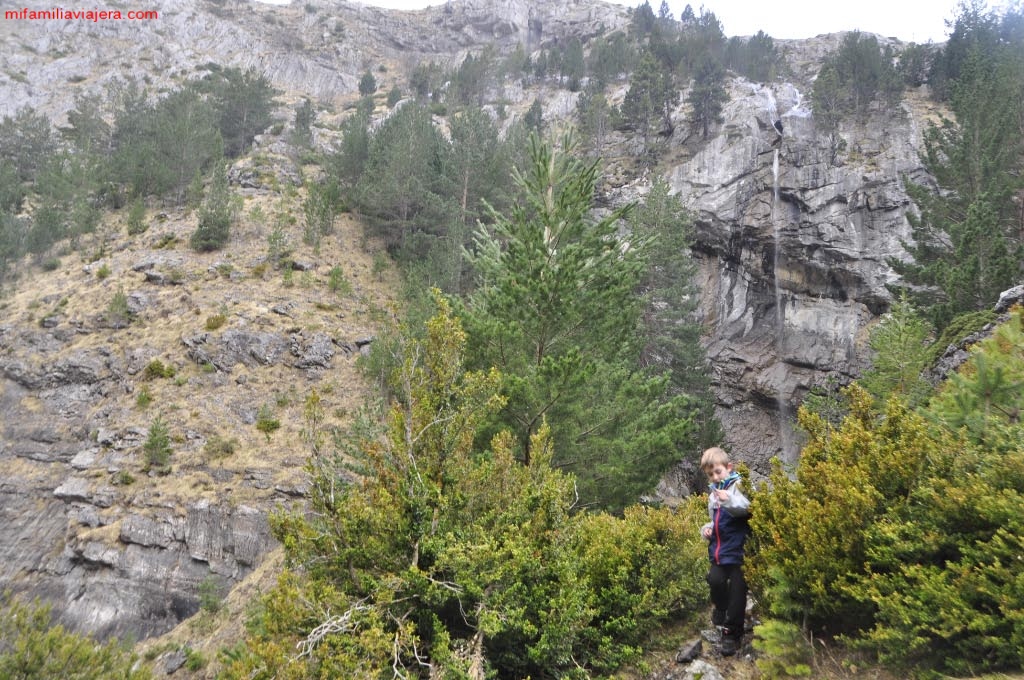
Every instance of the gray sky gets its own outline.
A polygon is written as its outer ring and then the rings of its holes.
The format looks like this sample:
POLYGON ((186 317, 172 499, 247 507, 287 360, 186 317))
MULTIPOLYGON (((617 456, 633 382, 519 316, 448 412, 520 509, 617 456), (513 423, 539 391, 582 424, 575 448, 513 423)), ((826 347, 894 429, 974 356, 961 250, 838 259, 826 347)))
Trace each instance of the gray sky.
MULTIPOLYGON (((767 0, 689 0, 691 5, 698 14, 702 5, 721 21, 728 36, 752 35, 761 29, 774 38, 804 38, 845 30, 858 30, 920 43, 946 41, 946 21, 955 17, 958 0, 767 0)), ((364 4, 397 9, 416 9, 431 5, 444 4, 444 0, 355 0, 364 4)), ((678 18, 687 0, 668 0, 674 17, 678 18)), ((637 7, 643 0, 607 0, 629 7, 637 7)), ((648 0, 656 14, 662 0, 648 0)))

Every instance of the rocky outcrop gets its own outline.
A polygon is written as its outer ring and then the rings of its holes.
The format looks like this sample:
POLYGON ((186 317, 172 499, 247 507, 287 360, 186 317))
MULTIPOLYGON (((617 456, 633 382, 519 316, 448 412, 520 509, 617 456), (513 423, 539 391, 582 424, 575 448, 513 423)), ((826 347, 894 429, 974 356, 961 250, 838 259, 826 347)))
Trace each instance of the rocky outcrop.
MULTIPOLYGON (((373 337, 374 327, 343 316, 363 316, 361 304, 324 296, 327 269, 319 259, 301 252, 309 286, 285 290, 279 281, 253 277, 247 265, 262 235, 236 236, 235 248, 205 258, 186 250, 157 246, 145 235, 123 248, 115 227, 106 237, 112 253, 104 277, 91 266, 71 266, 54 274, 30 272, 6 300, 0 342, 0 588, 44 599, 71 629, 138 639, 163 634, 199 609, 203 591, 225 593, 253 573, 276 546, 269 527, 268 514, 302 502, 309 485, 303 467, 308 451, 300 435, 303 401, 311 388, 321 389, 326 421, 333 421, 360 391, 353 360, 373 337), (171 451, 168 465, 149 465, 145 448, 155 418, 167 424, 171 451), (135 319, 116 329, 97 319, 115 291, 124 290, 135 319), (274 442, 255 425, 265 406, 282 420, 280 439, 274 442), (147 275, 167 271, 182 285, 165 285, 147 275)), ((327 238, 322 256, 342 262, 359 299, 377 300, 377 292, 363 288, 359 273, 370 279, 370 256, 362 251, 340 254, 327 238)), ((160 229, 179 242, 194 226, 186 219, 175 215, 162 217, 160 229)))
MULTIPOLYGON (((533 49, 574 36, 583 38, 626 25, 628 8, 595 0, 571 0, 555 3, 532 0, 454 0, 419 11, 402 12, 382 9, 344 0, 307 0, 289 3, 267 3, 238 0, 154 0, 144 8, 159 12, 159 19, 128 21, 6 21, 7 33, 0 33, 0 115, 11 115, 22 106, 31 106, 59 120, 73 107, 76 93, 104 93, 117 82, 132 79, 151 83, 155 88, 179 86, 182 79, 201 77, 210 62, 263 73, 282 92, 336 102, 357 92, 360 75, 383 64, 450 63, 490 44, 500 55, 521 43, 533 49)), ((23 7, 37 11, 54 9, 46 0, 31 0, 23 7)))
MULTIPOLYGON (((917 154, 923 125, 909 105, 874 112, 864 121, 848 124, 839 131, 847 149, 836 154, 828 139, 817 127, 798 87, 789 83, 768 86, 737 79, 732 82, 723 122, 708 140, 696 140, 680 110, 672 140, 673 152, 685 158, 666 173, 672 186, 695 215, 701 318, 708 330, 705 344, 713 370, 720 418, 727 434, 727 445, 763 475, 774 455, 792 463, 798 447, 792 428, 793 413, 807 392, 831 376, 847 383, 865 367, 865 336, 873 319, 888 308, 891 295, 885 286, 898 280, 889 262, 907 257, 902 244, 912 238, 906 212, 913 210, 903 180, 928 181, 917 154), (781 121, 783 134, 776 132, 774 121, 781 121)), ((786 45, 791 58, 815 47, 815 40, 786 45)))
POLYGON ((928 376, 932 384, 937 384, 954 372, 970 358, 970 347, 991 336, 997 327, 1010 319, 1009 309, 1015 306, 1024 306, 1024 285, 1018 285, 1003 292, 992 310, 996 316, 994 320, 947 347, 931 369, 928 376))
MULTIPOLYGON (((274 545, 266 518, 271 505, 256 507, 135 489, 132 480, 147 433, 143 427, 110 427, 97 407, 130 383, 126 365, 138 372, 139 356, 122 362, 107 348, 72 350, 56 360, 35 363, 17 355, 9 341, 25 336, 9 331, 1 336, 0 348, 7 357, 0 361, 0 410, 4 414, 0 434, 0 513, 0 589, 28 592, 52 602, 63 623, 101 635, 144 637, 164 632, 199 609, 200 585, 209 580, 224 592, 253 569, 274 545)), ((123 414, 112 420, 122 423, 123 414)))

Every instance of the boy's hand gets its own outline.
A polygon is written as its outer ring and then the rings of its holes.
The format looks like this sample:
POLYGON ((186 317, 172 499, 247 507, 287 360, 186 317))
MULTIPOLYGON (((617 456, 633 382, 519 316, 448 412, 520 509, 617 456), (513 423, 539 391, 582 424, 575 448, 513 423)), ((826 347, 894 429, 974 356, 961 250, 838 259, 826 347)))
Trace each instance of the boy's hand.
POLYGON ((719 501, 727 501, 729 497, 728 490, 718 489, 713 491, 719 501))
POLYGON ((712 531, 713 531, 711 527, 706 527, 702 529, 702 534, 705 539, 710 539, 712 535, 712 531))

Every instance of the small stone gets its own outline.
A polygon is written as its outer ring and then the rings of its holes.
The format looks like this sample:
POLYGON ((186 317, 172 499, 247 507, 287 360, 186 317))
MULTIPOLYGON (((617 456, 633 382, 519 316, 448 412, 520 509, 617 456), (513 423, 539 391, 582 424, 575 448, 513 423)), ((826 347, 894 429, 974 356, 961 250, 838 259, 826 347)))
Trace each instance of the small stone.
POLYGON ((702 651, 702 642, 700 638, 696 638, 684 644, 677 653, 676 658, 676 663, 688 663, 699 657, 702 651))

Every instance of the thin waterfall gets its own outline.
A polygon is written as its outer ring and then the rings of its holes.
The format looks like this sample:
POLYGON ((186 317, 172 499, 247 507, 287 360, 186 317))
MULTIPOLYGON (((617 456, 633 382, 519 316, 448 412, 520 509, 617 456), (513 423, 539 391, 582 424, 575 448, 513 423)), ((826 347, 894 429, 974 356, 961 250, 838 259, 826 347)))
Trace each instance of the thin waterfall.
MULTIPOLYGON (((779 171, 779 149, 775 148, 773 155, 772 169, 773 181, 773 192, 771 208, 771 219, 773 228, 774 248, 773 270, 776 324, 776 334, 775 338, 777 361, 782 362, 785 350, 785 338, 786 316, 785 304, 780 283, 781 235, 781 220, 778 213, 780 204, 779 171)), ((776 401, 779 421, 778 425, 780 438, 781 458, 784 463, 792 463, 795 456, 790 408, 782 393, 781 381, 777 388, 776 401)))

